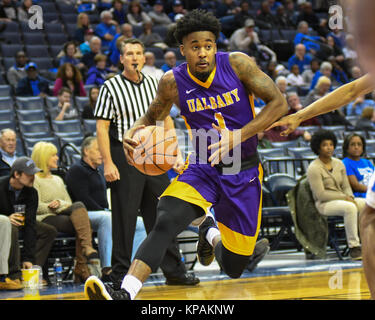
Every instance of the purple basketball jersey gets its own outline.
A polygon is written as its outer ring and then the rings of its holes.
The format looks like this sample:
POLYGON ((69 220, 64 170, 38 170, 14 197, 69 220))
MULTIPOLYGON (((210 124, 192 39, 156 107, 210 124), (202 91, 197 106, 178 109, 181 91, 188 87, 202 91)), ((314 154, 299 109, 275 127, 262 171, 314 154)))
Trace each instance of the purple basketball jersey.
MULTIPOLYGON (((255 116, 253 97, 249 95, 246 89, 235 73, 230 64, 229 59, 229 53, 219 52, 216 55, 216 66, 207 81, 203 83, 191 74, 186 62, 172 70, 177 84, 181 111, 181 115, 185 120, 194 147, 200 162, 207 161, 210 154, 206 147, 213 142, 217 142, 219 138, 217 131, 212 130, 212 123, 230 130, 240 129, 252 120, 255 116)), ((258 140, 255 135, 241 144, 241 159, 247 158, 256 152, 258 140)))

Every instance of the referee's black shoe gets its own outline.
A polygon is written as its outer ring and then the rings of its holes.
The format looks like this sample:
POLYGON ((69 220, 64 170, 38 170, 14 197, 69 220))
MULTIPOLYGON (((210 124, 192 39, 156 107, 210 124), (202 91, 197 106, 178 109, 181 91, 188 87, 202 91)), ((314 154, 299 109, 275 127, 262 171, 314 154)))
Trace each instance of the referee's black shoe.
POLYGON ((207 266, 211 264, 215 257, 214 250, 214 249, 206 239, 206 235, 210 227, 218 228, 217 227, 214 220, 209 216, 207 216, 203 223, 199 226, 199 239, 197 245, 197 256, 199 261, 203 266, 207 266))
POLYGON ((166 285, 178 285, 193 286, 198 284, 199 282, 200 284, 200 279, 197 277, 196 277, 194 273, 186 273, 179 277, 170 277, 166 278, 166 285))

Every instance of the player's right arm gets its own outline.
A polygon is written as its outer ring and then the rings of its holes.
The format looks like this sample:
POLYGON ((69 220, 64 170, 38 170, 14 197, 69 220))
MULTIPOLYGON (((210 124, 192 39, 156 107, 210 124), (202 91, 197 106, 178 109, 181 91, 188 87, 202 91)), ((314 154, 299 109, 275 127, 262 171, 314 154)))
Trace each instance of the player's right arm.
POLYGON ((136 131, 141 128, 152 125, 155 125, 157 121, 164 121, 169 116, 171 108, 174 103, 178 104, 178 96, 177 85, 172 71, 168 71, 161 79, 158 85, 158 89, 155 97, 151 103, 146 113, 136 121, 130 129, 124 134, 123 141, 124 150, 128 160, 132 160, 129 156, 129 152, 133 152, 135 147, 137 146, 137 142, 132 139, 133 136, 136 131))
POLYGON ((300 123, 314 117, 337 109, 353 101, 358 97, 373 91, 375 88, 375 83, 373 78, 369 74, 340 87, 329 94, 306 107, 296 113, 286 116, 271 125, 267 130, 279 126, 287 126, 287 129, 280 134, 282 135, 287 135, 294 131, 298 127, 300 123))

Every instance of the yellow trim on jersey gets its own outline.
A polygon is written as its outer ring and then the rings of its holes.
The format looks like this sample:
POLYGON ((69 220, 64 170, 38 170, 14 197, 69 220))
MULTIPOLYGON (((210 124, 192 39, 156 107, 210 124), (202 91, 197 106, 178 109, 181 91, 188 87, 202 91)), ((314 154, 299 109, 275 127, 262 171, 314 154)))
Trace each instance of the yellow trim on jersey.
POLYGON ((254 100, 254 96, 253 95, 249 95, 249 100, 251 108, 253 115, 254 119, 256 117, 255 106, 254 100))
POLYGON ((181 115, 181 116, 183 119, 185 123, 186 127, 187 128, 190 140, 191 140, 193 139, 191 130, 191 126, 189 125, 185 116, 181 115))
MULTIPOLYGON (((222 243, 225 248, 234 253, 247 256, 252 255, 254 250, 260 229, 262 212, 262 191, 259 202, 257 228, 254 236, 247 236, 232 230, 223 224, 219 222, 217 222, 220 231, 222 243)), ((259 172, 258 179, 262 184, 263 176, 263 169, 260 163, 258 168, 259 172)))
POLYGON ((206 81, 207 82, 203 82, 196 78, 190 71, 188 65, 187 66, 187 71, 192 80, 201 86, 207 89, 210 87, 214 79, 216 72, 216 64, 213 70, 210 75, 206 81))
POLYGON ((212 203, 208 202, 196 189, 187 183, 179 181, 177 176, 171 183, 160 197, 167 196, 171 196, 185 201, 196 205, 202 208, 206 214, 212 206, 212 203))

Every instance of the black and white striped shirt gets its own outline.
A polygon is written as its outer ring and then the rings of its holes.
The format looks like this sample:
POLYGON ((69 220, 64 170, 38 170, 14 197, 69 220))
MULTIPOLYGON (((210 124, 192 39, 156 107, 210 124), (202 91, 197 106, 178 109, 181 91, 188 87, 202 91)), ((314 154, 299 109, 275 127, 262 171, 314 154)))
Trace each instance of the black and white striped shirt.
POLYGON ((143 78, 141 82, 137 84, 125 78, 122 74, 119 74, 108 80, 101 86, 94 113, 95 118, 100 119, 109 120, 111 121, 110 130, 110 135, 121 142, 124 134, 134 123, 139 118, 145 114, 149 106, 156 95, 158 82, 156 78, 142 74, 143 78))

